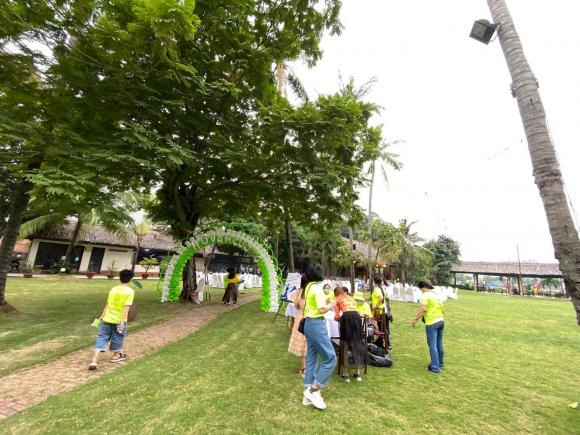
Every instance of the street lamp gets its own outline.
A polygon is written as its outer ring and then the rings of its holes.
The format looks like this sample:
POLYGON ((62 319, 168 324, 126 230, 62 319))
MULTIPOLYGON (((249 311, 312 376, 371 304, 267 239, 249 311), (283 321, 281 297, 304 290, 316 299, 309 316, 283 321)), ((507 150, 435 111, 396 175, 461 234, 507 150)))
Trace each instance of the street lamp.
POLYGON ((481 19, 474 22, 470 35, 470 37, 483 43, 488 44, 496 30, 497 25, 492 23, 485 19, 481 19))

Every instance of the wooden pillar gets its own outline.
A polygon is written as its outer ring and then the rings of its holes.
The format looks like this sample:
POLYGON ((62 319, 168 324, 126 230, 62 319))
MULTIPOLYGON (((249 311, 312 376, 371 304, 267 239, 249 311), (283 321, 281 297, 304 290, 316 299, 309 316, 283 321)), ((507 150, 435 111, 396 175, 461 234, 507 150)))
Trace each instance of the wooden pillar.
POLYGON ((518 282, 518 285, 520 290, 520 294, 523 298, 524 294, 524 292, 522 276, 520 275, 519 274, 517 278, 518 282))
POLYGON ((479 283, 478 280, 478 274, 476 273, 473 274, 473 279, 474 289, 477 293, 478 290, 479 283))
POLYGON ((454 287, 457 288, 457 280, 456 273, 453 273, 454 279, 454 287))

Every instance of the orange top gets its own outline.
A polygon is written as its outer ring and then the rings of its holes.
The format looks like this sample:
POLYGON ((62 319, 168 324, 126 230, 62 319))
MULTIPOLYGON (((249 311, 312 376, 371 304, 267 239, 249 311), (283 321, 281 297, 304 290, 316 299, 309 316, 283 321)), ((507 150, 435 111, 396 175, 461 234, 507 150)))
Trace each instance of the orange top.
POLYGON ((335 316, 334 318, 337 322, 343 312, 352 311, 357 311, 356 301, 349 295, 345 293, 343 293, 336 298, 335 305, 335 316))

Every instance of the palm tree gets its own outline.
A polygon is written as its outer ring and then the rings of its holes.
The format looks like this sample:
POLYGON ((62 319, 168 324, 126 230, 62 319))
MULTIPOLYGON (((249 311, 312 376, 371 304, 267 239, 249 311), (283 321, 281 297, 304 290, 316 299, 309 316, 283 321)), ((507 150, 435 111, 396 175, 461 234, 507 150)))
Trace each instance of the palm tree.
POLYGON ((424 267, 424 262, 433 255, 419 244, 425 241, 417 233, 412 231, 412 227, 417 221, 409 222, 405 219, 400 220, 398 229, 400 234, 401 240, 400 239, 401 248, 399 252, 399 259, 400 279, 404 284, 409 278, 414 279, 417 271, 421 271, 424 267))
POLYGON ((393 169, 399 171, 403 165, 398 159, 399 155, 391 152, 389 149, 394 144, 398 143, 398 140, 393 142, 382 142, 379 147, 376 154, 371 161, 368 172, 370 176, 369 189, 368 224, 369 241, 367 249, 369 279, 372 279, 373 270, 374 266, 372 262, 372 231, 373 217, 372 213, 373 191, 377 165, 388 187, 388 179, 387 168, 393 169))
MULTIPOLYGON (((308 102, 308 96, 304 86, 296 75, 291 67, 287 62, 281 61, 276 64, 274 72, 274 75, 276 79, 277 89, 284 98, 288 99, 287 89, 290 87, 293 93, 303 102, 308 102)), ((287 267, 288 272, 295 272, 294 263, 293 241, 291 218, 288 212, 284 209, 284 220, 288 254, 288 263, 287 267)))
POLYGON ((498 25, 498 34, 512 80, 512 91, 517 100, 530 152, 535 182, 540 192, 548 222, 555 253, 567 289, 576 312, 578 325, 580 325, 580 242, 578 231, 569 208, 559 164, 549 130, 543 104, 538 91, 539 85, 526 59, 522 45, 504 0, 487 0, 495 24, 498 25))
POLYGON ((135 253, 132 260, 132 270, 134 273, 142 242, 145 236, 150 233, 153 228, 153 224, 147 219, 143 219, 135 222, 131 225, 131 230, 136 237, 135 253))

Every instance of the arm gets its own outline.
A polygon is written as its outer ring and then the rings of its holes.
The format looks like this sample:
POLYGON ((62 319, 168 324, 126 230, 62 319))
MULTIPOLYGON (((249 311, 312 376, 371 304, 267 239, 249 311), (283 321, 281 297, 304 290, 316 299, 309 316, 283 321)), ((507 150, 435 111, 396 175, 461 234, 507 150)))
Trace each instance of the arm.
POLYGON ((412 322, 412 326, 415 327, 417 322, 425 313, 427 309, 427 306, 425 305, 421 305, 420 309, 419 309, 415 318, 412 322))

